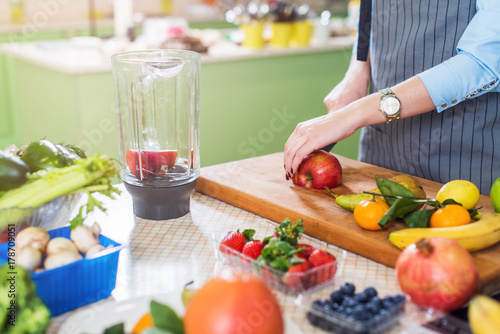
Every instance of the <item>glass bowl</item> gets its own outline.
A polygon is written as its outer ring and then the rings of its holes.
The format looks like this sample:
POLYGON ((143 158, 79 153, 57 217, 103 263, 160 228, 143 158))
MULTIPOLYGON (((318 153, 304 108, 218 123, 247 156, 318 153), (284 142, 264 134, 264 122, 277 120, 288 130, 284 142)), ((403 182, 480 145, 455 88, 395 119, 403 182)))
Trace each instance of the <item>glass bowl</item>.
POLYGON ((4 209, 0 209, 0 221, 1 223, 0 242, 6 241, 4 234, 6 234, 6 229, 8 225, 16 225, 16 233, 25 228, 31 226, 41 227, 47 230, 49 230, 65 226, 72 217, 76 208, 83 198, 84 194, 80 193, 73 194, 59 197, 36 208, 20 208, 16 207, 4 209))
MULTIPOLYGON (((316 239, 304 234, 299 239, 299 243, 308 244, 318 249, 321 249, 329 252, 335 256, 336 261, 321 266, 315 267, 305 272, 299 273, 283 273, 269 266, 260 264, 255 260, 225 245, 221 245, 222 239, 230 232, 226 230, 214 233, 211 236, 217 261, 227 264, 238 269, 251 271, 260 276, 267 285, 276 290, 286 294, 295 295, 326 284, 342 272, 346 255, 346 251, 320 240, 316 239)), ((248 229, 255 229, 254 239, 261 240, 268 236, 272 236, 279 224, 268 221, 256 221, 235 225, 232 231, 248 229)))

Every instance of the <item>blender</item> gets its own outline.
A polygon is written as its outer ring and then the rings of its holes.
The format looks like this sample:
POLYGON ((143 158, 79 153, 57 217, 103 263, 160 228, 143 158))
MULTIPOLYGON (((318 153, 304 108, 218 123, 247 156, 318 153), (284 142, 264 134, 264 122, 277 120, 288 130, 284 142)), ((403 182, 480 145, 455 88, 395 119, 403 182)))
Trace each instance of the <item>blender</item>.
POLYGON ((132 196, 135 215, 141 218, 155 220, 165 220, 181 217, 189 212, 190 197, 199 175, 200 162, 199 155, 199 87, 200 57, 198 53, 181 50, 148 50, 118 53, 112 56, 112 69, 115 87, 115 108, 118 118, 119 158, 121 165, 121 176, 126 189, 132 196))

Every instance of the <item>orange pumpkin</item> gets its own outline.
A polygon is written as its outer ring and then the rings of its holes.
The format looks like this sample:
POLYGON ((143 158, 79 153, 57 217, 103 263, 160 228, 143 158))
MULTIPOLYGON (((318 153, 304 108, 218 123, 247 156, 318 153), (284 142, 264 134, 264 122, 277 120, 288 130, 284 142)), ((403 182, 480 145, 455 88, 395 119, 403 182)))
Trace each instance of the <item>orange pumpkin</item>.
POLYGON ((232 273, 211 279, 192 297, 185 312, 184 323, 186 334, 235 334, 239 333, 254 334, 284 334, 284 324, 281 310, 278 302, 274 295, 260 278, 250 273, 232 273))

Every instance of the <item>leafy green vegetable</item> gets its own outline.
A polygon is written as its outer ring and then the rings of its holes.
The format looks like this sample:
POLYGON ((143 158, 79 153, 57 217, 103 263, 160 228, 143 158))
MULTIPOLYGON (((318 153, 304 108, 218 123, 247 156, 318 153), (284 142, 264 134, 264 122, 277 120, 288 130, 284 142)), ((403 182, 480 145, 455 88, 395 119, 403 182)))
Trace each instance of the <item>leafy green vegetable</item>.
POLYGON ((184 334, 184 325, 182 319, 168 306, 157 302, 152 300, 150 304, 151 313, 155 327, 173 334, 184 334))
POLYGON ((44 333, 50 322, 50 312, 39 297, 36 294, 36 288, 28 272, 19 266, 15 266, 14 271, 9 264, 0 265, 0 332, 7 334, 22 333, 27 334, 44 333), (15 320, 8 318, 12 301, 15 301, 14 308, 15 320), (15 283, 15 291, 11 289, 11 283, 15 283), (15 321, 10 324, 9 321, 15 321))
MULTIPOLYGON (((113 193, 120 194, 119 190, 115 188, 111 185, 111 179, 118 174, 114 161, 105 156, 101 156, 96 153, 91 157, 84 159, 76 160, 75 164, 67 167, 51 169, 42 174, 37 174, 25 184, 18 188, 7 191, 0 198, 0 229, 10 224, 16 224, 21 218, 23 213, 18 211, 14 214, 8 210, 1 211, 1 209, 20 208, 35 208, 52 200, 58 197, 77 192, 84 192, 91 193, 98 192, 111 197, 113 193)), ((89 203, 86 204, 87 213, 96 208, 103 209, 101 203, 91 196, 89 196, 89 203)), ((81 211, 72 225, 76 226, 79 222, 83 221, 83 210, 79 210, 81 211)))

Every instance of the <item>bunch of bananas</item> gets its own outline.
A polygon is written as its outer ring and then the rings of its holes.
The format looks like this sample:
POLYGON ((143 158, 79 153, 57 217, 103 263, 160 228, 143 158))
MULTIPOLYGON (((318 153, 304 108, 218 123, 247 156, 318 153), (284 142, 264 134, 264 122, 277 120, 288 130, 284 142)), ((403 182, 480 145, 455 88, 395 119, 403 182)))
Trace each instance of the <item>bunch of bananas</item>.
POLYGON ((393 232, 389 235, 389 241, 402 250, 409 245, 416 242, 422 238, 437 237, 444 237, 455 240, 470 252, 480 250, 491 246, 500 241, 500 214, 491 212, 485 214, 476 222, 469 224, 455 227, 437 228, 409 228, 400 230, 393 232))

